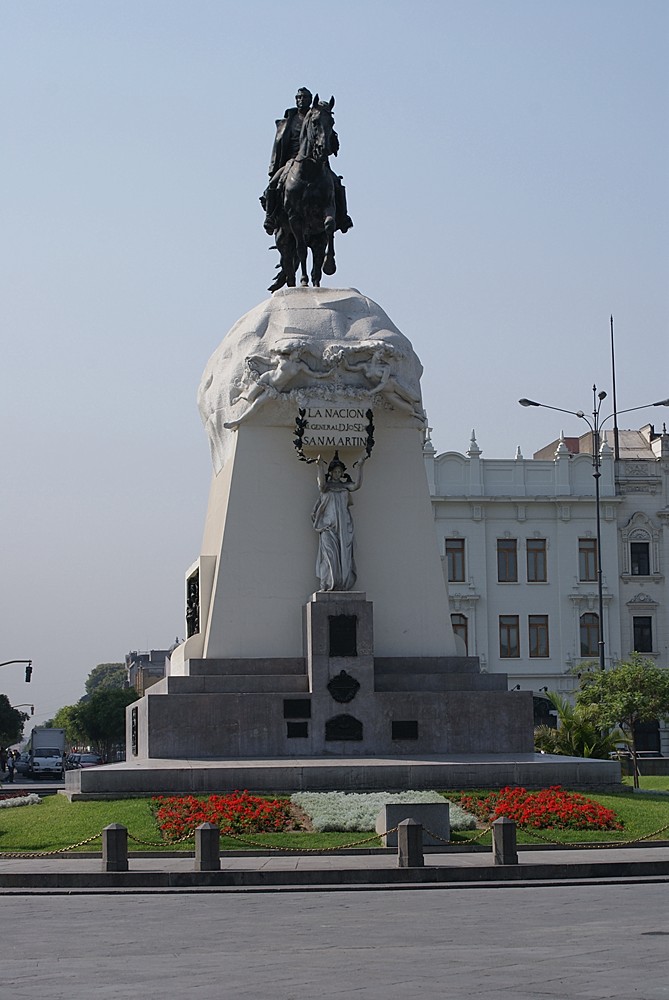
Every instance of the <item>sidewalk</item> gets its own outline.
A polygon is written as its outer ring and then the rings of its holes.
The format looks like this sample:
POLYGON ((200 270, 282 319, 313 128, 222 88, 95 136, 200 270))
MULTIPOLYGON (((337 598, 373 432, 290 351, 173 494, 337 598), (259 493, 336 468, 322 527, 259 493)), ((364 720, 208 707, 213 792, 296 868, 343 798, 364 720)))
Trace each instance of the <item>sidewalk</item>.
POLYGON ((564 883, 595 879, 669 879, 669 846, 519 851, 519 865, 493 866, 491 852, 426 853, 424 868, 398 868, 396 853, 308 855, 285 854, 221 856, 221 871, 195 872, 193 856, 165 857, 130 855, 128 872, 104 872, 100 857, 51 856, 45 858, 0 860, 0 892, 28 890, 106 890, 289 889, 451 884, 461 887, 468 884, 546 881, 564 883))

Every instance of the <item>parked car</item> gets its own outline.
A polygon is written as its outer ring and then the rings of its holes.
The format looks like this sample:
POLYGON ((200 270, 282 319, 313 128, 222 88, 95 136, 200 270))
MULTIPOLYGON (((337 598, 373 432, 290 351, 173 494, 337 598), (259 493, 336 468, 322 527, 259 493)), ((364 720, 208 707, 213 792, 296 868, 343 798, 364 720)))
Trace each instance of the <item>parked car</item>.
POLYGON ((66 770, 70 770, 78 767, 78 760, 81 755, 78 753, 71 753, 66 756, 65 762, 65 766, 66 770))
POLYGON ((79 755, 78 754, 79 759, 76 766, 79 768, 86 768, 100 765, 103 763, 103 759, 100 755, 93 753, 84 753, 79 755))
POLYGON ((41 780, 45 778, 56 778, 62 780, 64 772, 64 763, 61 751, 58 747, 47 747, 43 746, 33 750, 31 754, 29 769, 28 774, 35 780, 41 780))
POLYGON ((15 761, 15 770, 16 774, 26 776, 30 767, 30 754, 27 752, 23 752, 15 761))

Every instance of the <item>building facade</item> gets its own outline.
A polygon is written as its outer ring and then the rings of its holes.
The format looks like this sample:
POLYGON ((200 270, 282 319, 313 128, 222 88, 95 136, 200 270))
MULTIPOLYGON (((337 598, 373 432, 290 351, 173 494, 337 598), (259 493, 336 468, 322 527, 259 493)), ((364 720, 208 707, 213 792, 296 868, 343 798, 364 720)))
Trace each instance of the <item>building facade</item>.
MULTIPOLYGON (((590 434, 556 441, 529 459, 485 459, 473 433, 467 453, 437 453, 429 438, 424 447, 425 461, 449 599, 449 613, 462 651, 479 657, 483 671, 508 673, 510 687, 532 691, 538 699, 548 690, 570 695, 579 684, 574 672, 583 661, 597 658, 601 626, 607 667, 636 650, 669 667, 668 589, 669 549, 669 434, 647 425, 638 431, 619 431, 619 461, 614 458, 612 432, 607 432, 601 448, 600 507, 604 621, 600 624, 598 603, 596 507, 590 434)), ((669 731, 658 732, 663 752, 669 754, 669 731)))
POLYGON ((128 676, 128 687, 134 687, 141 698, 145 693, 146 689, 163 678, 166 673, 166 665, 173 647, 166 650, 130 651, 125 657, 125 663, 128 676))

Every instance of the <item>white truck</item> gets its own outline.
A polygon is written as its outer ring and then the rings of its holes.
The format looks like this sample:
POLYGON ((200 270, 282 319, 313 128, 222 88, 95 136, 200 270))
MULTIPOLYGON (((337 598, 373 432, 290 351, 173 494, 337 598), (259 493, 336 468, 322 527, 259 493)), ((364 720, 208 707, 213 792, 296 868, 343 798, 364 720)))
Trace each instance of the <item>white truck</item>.
POLYGON ((29 758, 27 774, 35 780, 42 777, 63 778, 64 770, 65 731, 61 728, 35 727, 32 732, 29 744, 29 758))

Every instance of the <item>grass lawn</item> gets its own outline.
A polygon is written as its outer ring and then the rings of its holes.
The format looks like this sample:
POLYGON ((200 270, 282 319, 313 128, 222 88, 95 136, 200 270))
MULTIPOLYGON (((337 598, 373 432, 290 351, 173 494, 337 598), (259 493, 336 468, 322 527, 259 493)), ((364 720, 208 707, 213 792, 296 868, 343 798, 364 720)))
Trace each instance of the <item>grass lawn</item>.
MULTIPOLYGON (((63 795, 51 795, 43 798, 40 805, 0 809, 0 852, 33 852, 59 849, 79 842, 97 833, 110 823, 120 823, 128 828, 129 834, 139 839, 151 842, 151 846, 136 843, 129 839, 129 850, 194 850, 194 840, 176 845, 161 841, 161 834, 154 820, 149 799, 122 799, 107 801, 71 802, 63 795)), ((248 839, 259 843, 283 847, 293 847, 304 850, 344 845, 370 837, 372 833, 305 833, 298 832, 249 835, 248 839)), ((231 838, 221 836, 221 850, 252 849, 231 838)), ((101 840, 81 847, 82 851, 101 851, 101 840)), ((381 846, 376 837, 369 847, 381 846)))
MULTIPOLYGON (((642 790, 663 791, 669 792, 669 775, 665 776, 640 776, 640 786, 642 790)), ((633 781, 632 777, 623 777, 623 784, 631 788, 633 785, 633 781)))
MULTIPOLYGON (((53 850, 69 846, 100 832, 105 825, 115 822, 125 825, 133 837, 153 843, 149 846, 129 840, 129 850, 194 850, 193 840, 177 845, 161 842, 161 836, 154 820, 149 799, 121 799, 110 801, 69 802, 65 796, 52 795, 44 798, 41 805, 0 809, 0 852, 33 852, 53 850)), ((614 794, 590 794, 591 798, 614 810, 626 828, 622 831, 590 832, 558 830, 539 830, 543 838, 566 843, 581 842, 628 841, 654 832, 669 823, 669 796, 623 792, 614 794)), ((298 850, 321 849, 349 844, 373 835, 369 833, 309 833, 303 832, 249 835, 248 839, 260 844, 294 848, 298 850)), ((221 849, 252 849, 228 837, 221 837, 221 849)), ((453 835, 454 840, 464 843, 476 836, 476 830, 453 835)), ((518 842, 522 844, 541 843, 538 839, 519 831, 518 842)), ((98 840, 80 849, 99 852, 102 843, 98 840)), ((476 843, 489 846, 491 837, 488 833, 476 843)), ((658 839, 669 839, 668 830, 658 834, 658 839)), ((375 838, 367 847, 380 847, 380 841, 375 838)), ((654 782, 667 779, 646 779, 654 782)))

